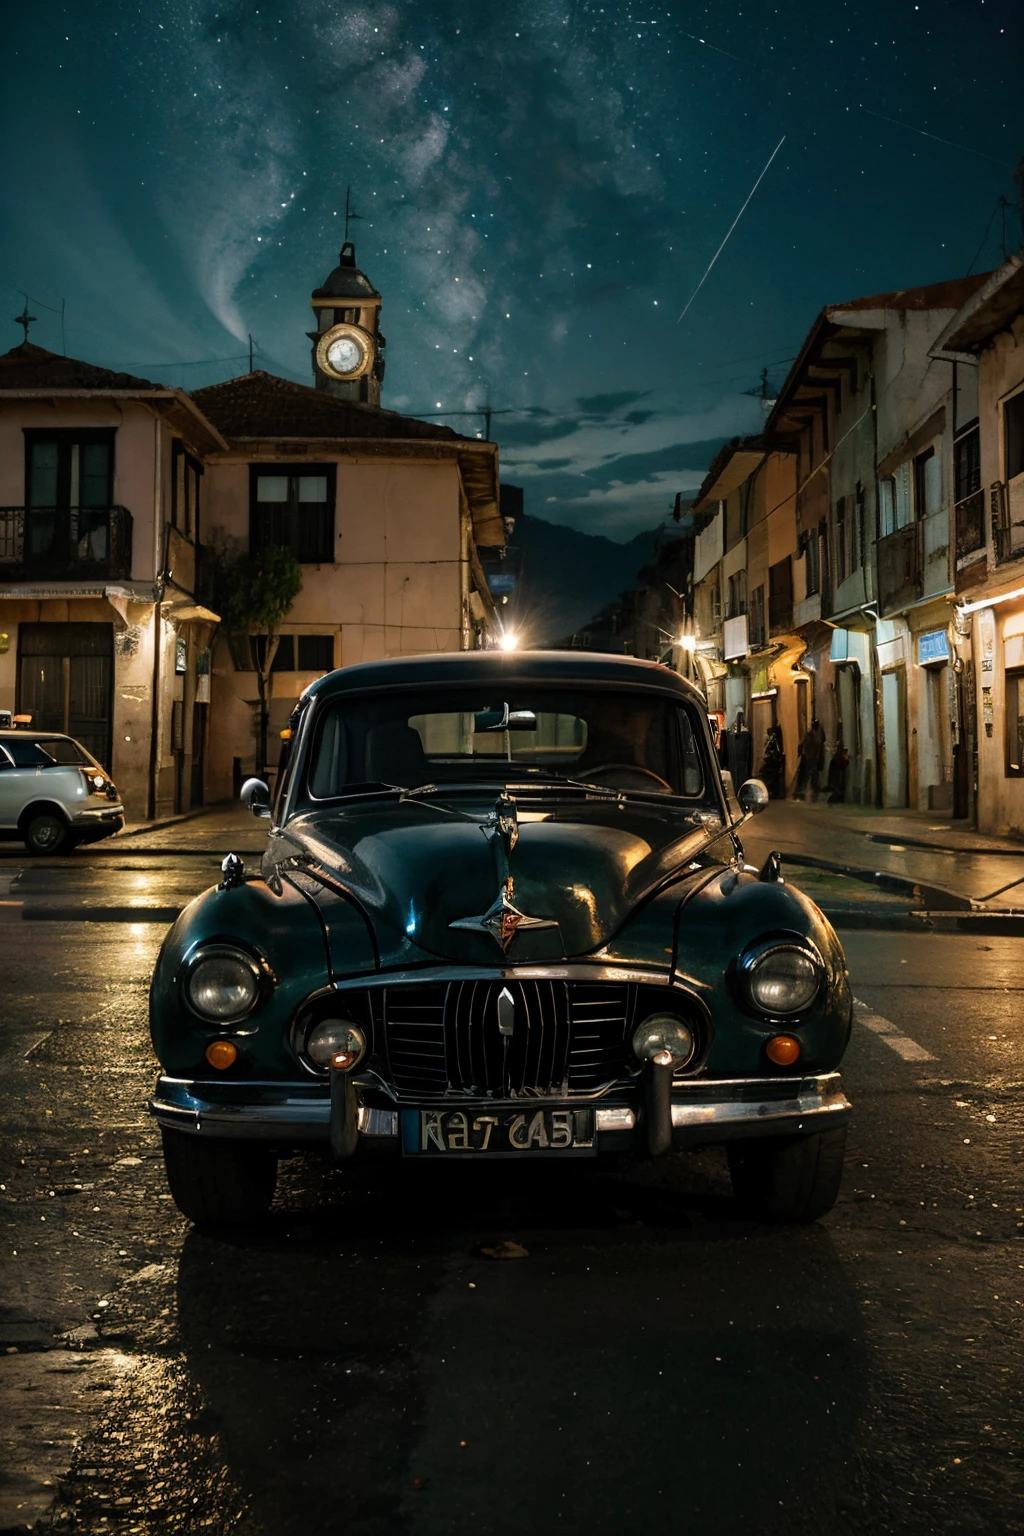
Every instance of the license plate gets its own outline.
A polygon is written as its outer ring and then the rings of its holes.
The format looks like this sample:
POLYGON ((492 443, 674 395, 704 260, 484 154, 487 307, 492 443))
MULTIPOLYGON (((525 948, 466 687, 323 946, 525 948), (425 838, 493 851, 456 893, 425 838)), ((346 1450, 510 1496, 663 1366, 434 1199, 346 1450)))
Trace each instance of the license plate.
POLYGON ((400 1113, 402 1148, 405 1155, 450 1155, 484 1153, 494 1156, 545 1155, 592 1155, 596 1152, 594 1109, 502 1109, 482 1109, 454 1110, 404 1110, 400 1113))

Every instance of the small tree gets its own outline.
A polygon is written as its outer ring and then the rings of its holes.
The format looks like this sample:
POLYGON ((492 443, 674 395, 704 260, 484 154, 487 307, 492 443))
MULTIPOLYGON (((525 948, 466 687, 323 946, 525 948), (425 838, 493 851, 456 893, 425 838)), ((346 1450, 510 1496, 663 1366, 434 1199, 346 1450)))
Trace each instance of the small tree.
POLYGON ((256 553, 245 556, 222 569, 221 613, 229 630, 243 635, 242 649, 248 653, 256 672, 259 701, 259 721, 257 738, 256 771, 261 778, 266 772, 270 682, 271 669, 279 644, 279 628, 301 589, 302 581, 301 567, 289 548, 276 545, 267 545, 256 553))

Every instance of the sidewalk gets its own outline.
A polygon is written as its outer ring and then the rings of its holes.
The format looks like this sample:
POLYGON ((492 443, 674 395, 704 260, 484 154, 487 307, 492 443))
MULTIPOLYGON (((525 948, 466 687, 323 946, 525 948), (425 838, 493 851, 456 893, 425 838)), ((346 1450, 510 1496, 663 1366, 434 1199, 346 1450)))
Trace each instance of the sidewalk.
POLYGON ((193 854, 212 853, 222 855, 229 851, 244 853, 262 853, 266 846, 268 822, 256 818, 236 801, 224 801, 180 815, 128 824, 122 831, 90 848, 90 854, 101 852, 110 854, 151 852, 193 854))
POLYGON ((858 882, 864 890, 860 900, 875 905, 871 890, 902 898, 908 912, 970 914, 972 927, 987 913, 1005 920, 1012 914, 1024 930, 1024 843, 981 835, 930 812, 896 811, 848 805, 831 806, 823 799, 816 802, 772 801, 762 815, 746 826, 741 834, 748 860, 759 865, 770 849, 777 849, 792 870, 793 883, 814 894, 807 871, 823 871, 858 882))

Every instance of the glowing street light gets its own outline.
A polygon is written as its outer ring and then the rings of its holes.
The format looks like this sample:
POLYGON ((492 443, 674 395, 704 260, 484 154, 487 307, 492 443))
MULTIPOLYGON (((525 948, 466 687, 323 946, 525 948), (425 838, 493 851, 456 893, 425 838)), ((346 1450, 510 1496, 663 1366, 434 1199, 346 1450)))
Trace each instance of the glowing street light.
POLYGON ((513 631, 507 630, 502 632, 499 643, 502 650, 507 651, 512 651, 517 649, 519 645, 519 636, 513 631))

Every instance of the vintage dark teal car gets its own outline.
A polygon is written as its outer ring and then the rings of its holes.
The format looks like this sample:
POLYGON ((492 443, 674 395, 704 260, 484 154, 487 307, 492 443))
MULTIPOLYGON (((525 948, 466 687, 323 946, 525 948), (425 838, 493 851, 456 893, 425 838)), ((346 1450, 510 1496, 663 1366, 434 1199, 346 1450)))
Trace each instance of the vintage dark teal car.
POLYGON ((298 700, 274 796, 252 779, 242 797, 272 824, 259 873, 229 854, 220 884, 190 903, 166 937, 151 988, 152 1039, 163 1070, 150 1107, 161 1126, 170 1189, 181 1211, 199 1225, 253 1221, 271 1206, 279 1157, 314 1148, 339 1161, 388 1150, 409 1160, 659 1157, 687 1145, 726 1142, 734 1190, 752 1213, 771 1219, 811 1221, 832 1207, 839 1187, 849 1109, 837 1070, 851 1031, 851 999, 843 953, 831 925, 805 896, 783 883, 776 855, 759 871, 745 865, 738 829, 768 798, 757 779, 728 794, 713 751, 704 700, 666 667, 621 657, 554 653, 479 652, 355 665, 322 677, 298 700))

